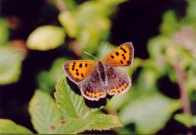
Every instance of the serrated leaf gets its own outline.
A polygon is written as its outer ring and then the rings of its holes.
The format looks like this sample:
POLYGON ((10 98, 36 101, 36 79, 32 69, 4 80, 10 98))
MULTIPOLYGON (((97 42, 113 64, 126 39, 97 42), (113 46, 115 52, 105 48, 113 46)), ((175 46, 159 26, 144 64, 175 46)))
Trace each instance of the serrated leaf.
POLYGON ((108 130, 115 127, 119 127, 122 126, 117 117, 115 116, 104 114, 100 113, 99 111, 87 108, 82 97, 73 92, 68 85, 66 79, 64 78, 60 78, 57 83, 56 87, 56 91, 55 95, 56 101, 60 109, 64 112, 66 117, 69 118, 70 121, 64 126, 66 127, 61 127, 58 132, 59 133, 72 134, 81 132, 87 130, 108 130))
POLYGON ((60 78, 57 83, 56 88, 55 97, 58 107, 65 113, 67 117, 80 118, 84 116, 89 110, 85 104, 84 105, 84 101, 82 97, 74 93, 70 88, 65 78, 60 78))
POLYGON ((94 129, 92 130, 110 130, 112 128, 118 127, 122 127, 122 125, 119 120, 117 116, 115 116, 107 114, 92 113, 87 119, 91 120, 93 123, 89 125, 88 129, 90 130, 94 129))
POLYGON ((117 116, 110 115, 99 113, 101 112, 95 112, 93 113, 89 113, 89 115, 87 115, 87 117, 77 119, 73 119, 69 121, 68 122, 63 128, 63 126, 59 128, 57 133, 69 134, 73 134, 80 133, 86 130, 110 130, 111 128, 120 127, 122 126, 117 116))
POLYGON ((141 97, 137 97, 136 99, 131 102, 121 110, 120 114, 120 118, 123 124, 126 125, 132 122, 136 124, 136 129, 137 133, 153 134, 164 126, 170 117, 172 113, 180 107, 180 105, 179 101, 173 100, 170 99, 164 96, 157 93, 151 93, 150 95, 141 97))
POLYGON ((48 94, 38 90, 36 90, 34 95, 30 102, 29 109, 30 114, 31 116, 31 120, 33 124, 34 127, 38 133, 43 133, 45 134, 50 133, 54 133, 56 132, 57 124, 61 121, 63 117, 61 113, 58 109, 53 99, 48 94))
POLYGON ((24 134, 24 133, 28 134, 32 134, 32 132, 28 129, 22 126, 17 124, 10 120, 6 119, 0 119, 0 134, 3 133, 7 133, 5 134, 10 133, 8 134, 13 133, 20 133, 24 134))
POLYGON ((58 131, 56 132, 61 134, 63 133, 64 134, 76 134, 84 131, 88 129, 89 125, 93 122, 91 120, 87 119, 73 119, 69 121, 64 125, 66 126, 63 126, 59 127, 58 131))
POLYGON ((64 30, 60 27, 49 25, 45 25, 47 26, 42 26, 37 28, 32 32, 28 38, 27 43, 27 45, 29 49, 38 50, 44 51, 49 50, 56 48, 62 44, 64 43, 65 34, 64 30))
POLYGON ((24 55, 19 52, 18 52, 12 48, 8 47, 1 47, 0 50, 0 85, 3 85, 15 82, 18 80, 21 72, 21 67, 22 61, 24 57, 24 55))

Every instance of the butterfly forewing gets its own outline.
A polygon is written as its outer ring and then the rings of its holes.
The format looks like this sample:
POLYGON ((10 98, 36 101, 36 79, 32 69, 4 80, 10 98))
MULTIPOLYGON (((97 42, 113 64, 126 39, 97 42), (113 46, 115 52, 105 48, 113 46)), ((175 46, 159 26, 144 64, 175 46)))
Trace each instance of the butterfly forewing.
POLYGON ((128 66, 132 64, 132 62, 134 55, 134 50, 133 46, 131 42, 128 42, 124 43, 118 47, 106 56, 104 60, 105 63, 110 66, 128 66))
POLYGON ((90 100, 94 100, 98 101, 101 98, 105 98, 106 96, 106 91, 100 81, 99 76, 97 71, 95 70, 91 75, 81 82, 81 92, 84 97, 90 100))
POLYGON ((91 60, 70 60, 72 61, 68 61, 63 64, 63 67, 66 74, 69 78, 71 80, 76 83, 79 83, 92 73, 95 69, 95 61, 91 60))
POLYGON ((107 92, 109 95, 120 94, 125 92, 129 89, 131 85, 131 81, 128 75, 128 74, 121 70, 116 67, 109 67, 106 73, 107 73, 108 79, 109 84, 107 88, 107 92))

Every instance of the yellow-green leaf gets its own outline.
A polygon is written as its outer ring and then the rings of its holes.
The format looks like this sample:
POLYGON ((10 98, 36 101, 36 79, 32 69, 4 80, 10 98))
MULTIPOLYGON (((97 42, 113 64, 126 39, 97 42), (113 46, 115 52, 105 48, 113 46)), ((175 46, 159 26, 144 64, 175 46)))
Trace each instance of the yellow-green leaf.
POLYGON ((63 116, 59 110, 58 109, 54 101, 50 95, 44 92, 37 90, 36 90, 34 95, 30 102, 29 109, 30 114, 31 116, 31 120, 33 124, 34 127, 38 133, 46 134, 51 133, 56 133, 56 131, 58 124, 62 119, 63 121, 63 116))
POLYGON ((0 46, 3 45, 5 45, 8 39, 9 31, 8 30, 8 26, 7 22, 3 19, 0 18, 0 46))
POLYGON ((44 26, 39 27, 32 32, 28 38, 27 43, 28 48, 30 49, 43 51, 50 50, 56 48, 64 43, 65 34, 64 30, 60 27, 48 25, 44 26))
POLYGON ((82 97, 73 92, 68 85, 66 79, 64 78, 60 78, 57 83, 56 87, 56 91, 55 95, 56 101, 60 109, 64 112, 67 122, 64 126, 59 127, 58 132, 56 133, 73 134, 82 132, 86 130, 108 130, 115 127, 119 127, 122 126, 117 116, 115 116, 104 114, 98 111, 99 110, 90 109, 86 106, 84 101, 82 97))
POLYGON ((28 129, 20 125, 19 125, 12 121, 7 119, 0 119, 0 134, 3 133, 9 134, 7 133, 11 134, 9 133, 14 133, 17 134, 15 133, 28 134, 32 134, 32 132, 28 129))
POLYGON ((190 128, 190 127, 195 126, 196 126, 196 116, 194 116, 186 114, 176 114, 174 118, 181 123, 190 128))
POLYGON ((8 47, 1 47, 0 50, 0 85, 10 84, 11 83, 16 82, 19 78, 21 71, 21 67, 22 61, 24 57, 24 55, 22 53, 18 52, 12 48, 8 47))
POLYGON ((166 123, 170 117, 172 113, 176 110, 180 108, 180 104, 177 100, 173 100, 166 97, 160 94, 156 93, 150 93, 152 94, 140 97, 139 97, 131 102, 121 110, 120 115, 121 120, 124 125, 126 125, 130 123, 135 123, 136 125, 136 129, 137 133, 144 134, 152 134, 159 130, 159 129, 163 128, 166 123))
POLYGON ((67 117, 78 118, 80 118, 84 116, 89 110, 85 104, 84 103, 83 97, 78 95, 71 90, 65 78, 60 78, 57 83, 56 88, 55 97, 58 107, 65 113, 67 117))
POLYGON ((60 13, 58 17, 59 19, 59 20, 63 26, 67 33, 70 37, 74 37, 77 36, 79 28, 78 24, 79 25, 76 19, 75 12, 71 12, 67 11, 66 12, 60 13))
POLYGON ((92 130, 110 130, 111 128, 122 127, 122 125, 119 120, 117 116, 115 116, 107 114, 95 113, 96 114, 92 113, 87 119, 88 119, 94 123, 90 124, 88 129, 90 130, 94 129, 92 130))

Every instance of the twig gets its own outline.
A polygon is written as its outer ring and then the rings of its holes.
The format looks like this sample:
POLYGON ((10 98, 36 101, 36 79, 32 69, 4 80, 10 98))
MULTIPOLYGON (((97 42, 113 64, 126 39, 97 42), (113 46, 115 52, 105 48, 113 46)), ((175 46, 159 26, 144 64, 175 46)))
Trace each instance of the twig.
MULTIPOLYGON (((190 106, 189 100, 188 99, 187 92, 186 90, 184 80, 185 82, 185 74, 184 70, 180 67, 179 62, 176 62, 174 66, 177 76, 177 82, 179 87, 180 93, 180 98, 184 114, 188 115, 189 116, 191 115, 190 106)), ((188 135, 192 135, 191 130, 190 132, 189 130, 188 135)))
POLYGON ((185 74, 182 68, 180 67, 178 62, 177 62, 174 67, 175 67, 175 70, 177 74, 177 79, 179 87, 180 93, 180 97, 183 109, 183 111, 184 113, 189 115, 191 114, 190 110, 190 106, 187 94, 185 87, 184 81, 185 77, 185 74))
POLYGON ((64 12, 68 10, 66 6, 63 2, 62 0, 55 0, 55 4, 58 9, 60 12, 64 12))

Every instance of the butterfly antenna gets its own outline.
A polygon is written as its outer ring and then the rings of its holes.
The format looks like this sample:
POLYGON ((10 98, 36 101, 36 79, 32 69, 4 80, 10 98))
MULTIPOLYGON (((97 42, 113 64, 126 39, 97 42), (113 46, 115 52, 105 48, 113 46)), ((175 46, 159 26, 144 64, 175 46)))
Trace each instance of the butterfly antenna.
POLYGON ((109 43, 107 42, 104 47, 102 52, 101 59, 103 59, 104 54, 106 50, 107 46, 109 43))
POLYGON ((89 53, 85 51, 81 51, 84 53, 94 58, 98 61, 98 58, 89 53))

